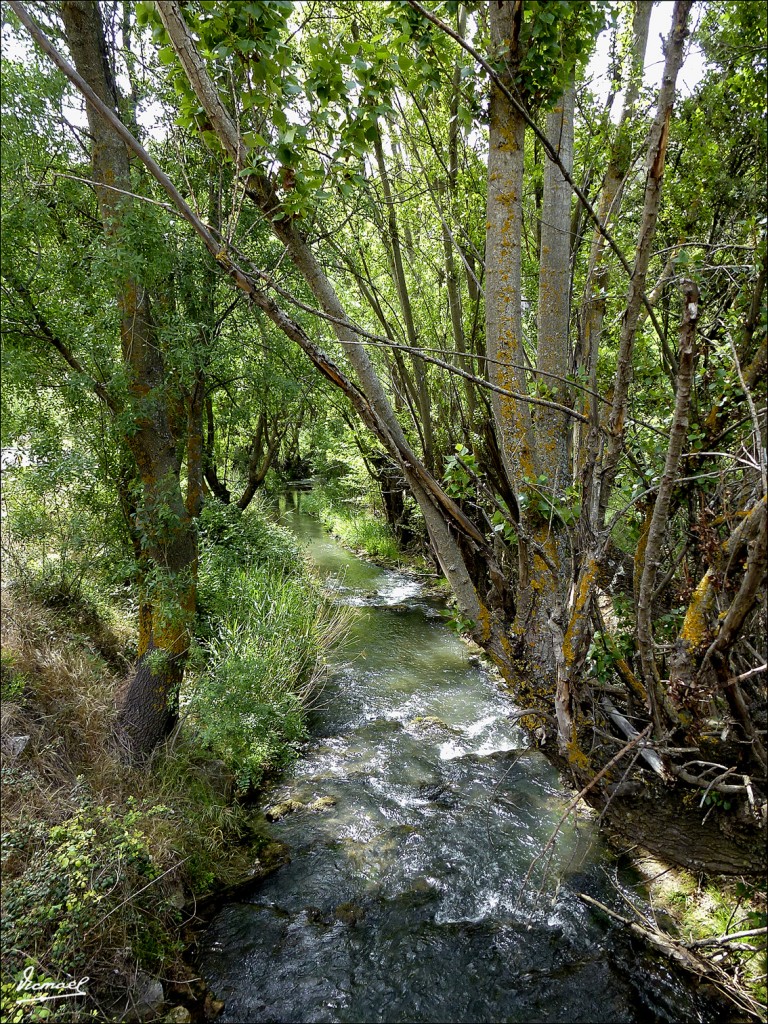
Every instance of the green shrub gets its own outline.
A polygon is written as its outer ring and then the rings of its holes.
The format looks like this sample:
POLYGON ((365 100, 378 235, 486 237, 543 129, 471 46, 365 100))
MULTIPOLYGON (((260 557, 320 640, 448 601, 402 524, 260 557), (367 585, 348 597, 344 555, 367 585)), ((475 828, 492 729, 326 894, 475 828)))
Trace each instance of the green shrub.
POLYGON ((2 649, 0 653, 0 703, 5 704, 22 699, 27 681, 22 673, 18 670, 13 652, 2 649))
POLYGON ((258 503, 243 514, 231 506, 208 504, 201 515, 201 551, 199 581, 200 628, 198 649, 182 700, 183 706, 204 742, 231 767, 241 791, 257 785, 265 772, 280 768, 292 758, 297 744, 305 737, 304 704, 311 689, 315 665, 335 633, 335 619, 289 533, 268 520, 264 506, 258 503))
POLYGON ((85 594, 97 595, 118 578, 126 575, 126 559, 131 562, 126 547, 126 534, 113 494, 100 478, 100 469, 93 454, 86 449, 64 446, 60 436, 36 433, 29 441, 29 462, 4 468, 2 498, 2 544, 6 580, 41 598, 56 601, 79 599, 85 594))

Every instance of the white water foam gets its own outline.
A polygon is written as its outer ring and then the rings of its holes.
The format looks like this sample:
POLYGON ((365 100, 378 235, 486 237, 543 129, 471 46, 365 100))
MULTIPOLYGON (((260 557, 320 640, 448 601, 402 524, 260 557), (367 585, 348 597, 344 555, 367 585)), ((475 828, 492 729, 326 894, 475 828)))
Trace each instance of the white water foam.
POLYGON ((467 755, 470 751, 462 745, 452 739, 440 745, 439 754, 441 760, 453 760, 467 755))
POLYGON ((381 603, 388 604, 397 604, 414 597, 418 596, 422 588, 422 584, 415 580, 400 576, 393 576, 384 583, 380 588, 378 593, 381 603))
POLYGON ((491 715, 481 719, 478 721, 464 728, 465 735, 471 738, 475 737, 499 720, 500 716, 495 716, 491 715))

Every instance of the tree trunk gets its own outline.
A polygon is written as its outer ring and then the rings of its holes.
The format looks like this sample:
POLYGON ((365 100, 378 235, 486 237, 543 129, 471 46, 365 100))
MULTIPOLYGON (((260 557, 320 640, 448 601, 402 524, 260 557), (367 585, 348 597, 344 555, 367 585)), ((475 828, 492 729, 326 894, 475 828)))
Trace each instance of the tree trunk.
POLYGON ((276 422, 271 439, 268 438, 266 413, 262 412, 258 421, 256 434, 252 441, 249 452, 247 478, 243 492, 237 503, 238 508, 243 511, 248 507, 258 489, 263 483, 276 455, 286 430, 285 426, 276 422), (267 447, 265 453, 264 448, 265 435, 267 447))
MULTIPOLYGON (((593 234, 580 314, 580 333, 574 362, 576 371, 581 373, 589 389, 581 393, 581 411, 591 419, 589 425, 577 423, 575 451, 576 468, 582 481, 585 508, 592 508, 593 474, 598 456, 598 432, 601 422, 601 411, 597 398, 597 365, 606 305, 605 298, 609 281, 609 272, 604 260, 607 242, 602 234, 596 227, 593 234)), ((599 220, 608 227, 617 222, 624 184, 631 166, 630 123, 636 112, 647 44, 652 2, 637 2, 635 6, 632 29, 633 39, 628 81, 620 120, 611 149, 608 165, 603 180, 598 211, 599 220)))
POLYGON ((428 388, 426 364, 417 355, 419 345, 407 282, 405 277, 396 212, 386 165, 380 131, 377 126, 374 147, 387 215, 387 231, 389 244, 387 254, 390 270, 396 285, 396 289, 406 331, 407 342, 411 350, 410 357, 416 389, 416 398, 419 414, 419 422, 423 438, 424 462, 430 472, 434 471, 434 446, 431 402, 428 388))
MULTIPOLYGON (((552 701, 562 640, 563 601, 569 573, 563 569, 559 522, 541 510, 547 495, 542 489, 542 447, 535 438, 529 404, 494 392, 492 406, 502 459, 511 490, 519 496, 520 516, 517 526, 519 565, 515 620, 511 628, 513 657, 507 659, 507 669, 518 685, 527 680, 527 690, 534 705, 552 701)), ((529 390, 523 368, 526 358, 523 346, 521 304, 521 254, 525 121, 496 83, 491 85, 486 246, 486 338, 490 381, 505 389, 525 394, 529 390)), ((489 5, 490 38, 495 52, 507 51, 501 82, 509 89, 519 60, 519 40, 522 12, 521 4, 511 1, 489 5)), ((545 344, 542 359, 561 363, 554 350, 567 344, 567 318, 568 298, 566 294, 551 297, 547 315, 552 335, 545 344), (559 303, 564 303, 565 321, 559 303)), ((549 253, 559 263, 560 243, 568 240, 569 213, 565 223, 553 226, 563 237, 552 238, 549 253)), ((552 193, 556 179, 552 173, 547 202, 563 198, 552 193)), ((558 459, 554 443, 548 465, 554 466, 558 459)), ((560 438, 558 445, 562 451, 568 442, 560 438)))
MULTIPOLYGON (((545 168, 540 259, 537 349, 537 386, 555 392, 556 400, 567 406, 570 402, 565 382, 570 366, 569 322, 570 318, 570 258, 571 188, 556 165, 547 159, 545 168)), ((541 452, 540 469, 547 478, 547 488, 554 498, 561 498, 570 482, 570 447, 571 425, 567 414, 549 410, 538 409, 536 420, 537 443, 541 452)), ((575 89, 569 86, 547 118, 547 136, 565 168, 570 174, 573 162, 573 124, 575 89)))
MULTIPOLYGON (((131 200, 121 193, 132 192, 127 149, 112 127, 88 104, 88 120, 93 143, 93 179, 112 188, 96 188, 105 235, 115 248, 116 298, 121 317, 122 356, 128 383, 127 408, 133 423, 124 440, 135 461, 142 491, 138 525, 144 551, 140 566, 139 663, 124 693, 117 726, 131 755, 146 756, 173 725, 188 646, 190 626, 195 612, 197 553, 196 531, 181 492, 179 438, 175 430, 175 397, 168 386, 160 345, 150 309, 149 295, 127 265, 123 272, 120 267, 131 200)), ((116 90, 110 75, 99 6, 86 0, 67 0, 60 6, 67 39, 78 72, 110 109, 117 110, 116 90)))

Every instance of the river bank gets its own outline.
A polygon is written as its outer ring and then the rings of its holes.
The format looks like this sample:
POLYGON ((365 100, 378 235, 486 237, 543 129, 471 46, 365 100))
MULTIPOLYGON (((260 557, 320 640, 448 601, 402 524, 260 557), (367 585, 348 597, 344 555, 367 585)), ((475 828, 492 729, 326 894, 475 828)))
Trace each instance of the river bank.
POLYGON ((36 1019, 35 986, 55 986, 70 978, 88 978, 87 992, 50 1007, 52 1020, 162 1019, 169 1008, 180 1022, 189 1008, 171 1005, 187 998, 199 1018, 212 1007, 183 953, 195 935, 197 904, 209 895, 273 869, 276 849, 252 803, 254 792, 292 758, 305 736, 303 706, 318 659, 336 634, 337 620, 287 533, 277 528, 259 506, 245 514, 215 505, 202 517, 198 628, 189 654, 179 725, 146 763, 127 763, 115 738, 116 703, 135 658, 134 613, 128 592, 108 596, 24 586, 24 578, 9 581, 3 592, 2 652, 3 908, 2 991, 4 1019, 20 1022, 36 1019))
MULTIPOLYGON (((270 926, 265 933, 293 942, 297 936, 319 941, 322 950, 341 942, 350 969, 364 949, 369 960, 381 946, 369 941, 368 928, 390 934, 395 926, 430 949, 429 960, 451 963, 449 951, 468 936, 476 958, 515 987, 505 965, 511 956, 524 989, 550 991, 561 975, 577 974, 564 954, 595 964, 593 947, 576 950, 572 935, 587 934, 595 946, 626 931, 577 905, 578 888, 608 898, 601 887, 590 888, 591 845, 595 822, 588 815, 569 821, 553 868, 541 892, 537 880, 524 899, 532 902, 525 927, 516 922, 516 888, 524 861, 505 879, 499 847, 512 847, 525 835, 525 868, 547 840, 567 796, 509 719, 509 702, 477 657, 446 629, 441 602, 422 588, 422 576, 352 560, 349 554, 323 535, 318 524, 301 520, 334 597, 359 617, 348 661, 333 657, 328 680, 312 710, 311 733, 295 775, 273 780, 260 798, 261 810, 274 820, 268 826, 258 808, 232 799, 236 780, 217 759, 177 738, 173 747, 157 756, 150 786, 106 757, 92 760, 109 746, 93 708, 108 706, 128 637, 23 606, 4 606, 5 626, 16 630, 17 642, 4 637, 4 699, 16 686, 39 687, 38 672, 58 681, 64 752, 50 733, 34 733, 34 765, 4 753, 4 780, 29 811, 56 816, 66 831, 55 834, 51 855, 68 858, 65 871, 57 860, 59 876, 109 879, 109 857, 101 849, 110 842, 120 861, 128 835, 136 872, 106 898, 128 898, 108 920, 113 941, 138 942, 144 961, 121 964, 133 1011, 148 1020, 213 1020, 228 1004, 201 981, 195 956, 205 946, 206 922, 215 920, 222 903, 252 908, 253 892, 287 887, 302 895, 298 905, 274 898, 271 908, 260 908, 270 926), (446 851, 437 838, 419 840, 423 823, 442 821, 452 837, 473 822, 463 841, 446 851), (322 875, 334 890, 311 898, 303 876, 318 844, 322 875), (396 678, 404 661, 409 670, 430 664, 431 701, 420 694, 420 684, 396 678), (461 892, 447 893, 423 860, 430 849, 444 870, 457 875, 461 892), (101 788, 86 800, 79 780, 85 746, 101 788), (362 655, 381 648, 389 665, 384 678, 368 675, 362 655), (321 864, 329 851, 347 865, 344 886, 339 887, 321 864), (517 949, 532 933, 548 952, 538 963, 517 949), (55 811, 36 802, 58 772, 55 811), (379 737, 373 759, 355 737, 379 737), (398 888, 386 890, 403 863, 411 865, 398 888), (361 780, 371 779, 360 799, 350 797, 361 780), (471 780, 472 800, 461 800, 462 788, 471 780), (146 921, 164 920, 165 933, 146 921), (331 710, 334 688, 342 703, 331 710), (353 892, 355 880, 363 880, 363 891, 353 892), (356 706, 353 728, 346 713, 356 706), (528 817, 519 817, 521 797, 528 817)), ((750 898, 721 896, 718 904, 709 887, 702 893, 717 910, 696 934, 721 934, 751 911, 750 898)), ((625 915, 627 894, 643 909, 647 878, 626 882, 626 865, 606 853, 605 869, 623 879, 622 896, 609 902, 625 915)), ((483 987, 476 967, 455 966, 452 977, 429 983, 446 985, 445 1008, 461 1005, 457 987, 460 976, 471 988, 483 987)), ((16 842, 3 870, 22 875, 35 862, 36 836, 16 842)), ((693 878, 668 892, 668 911, 689 912, 703 883, 693 878)), ((73 902, 71 943, 100 920, 86 919, 83 902, 73 902)), ((671 998, 666 968, 657 963, 637 984, 657 984, 655 971, 662 971, 662 1003, 671 998)), ((5 700, 5 722, 13 736, 33 732, 29 716, 13 720, 5 700)), ((504 1007, 468 1008, 481 1021, 504 1007)), ((106 1019, 119 1013, 103 1005, 93 1011, 106 1019)), ((555 1000, 541 1019, 558 1019, 555 1000)))

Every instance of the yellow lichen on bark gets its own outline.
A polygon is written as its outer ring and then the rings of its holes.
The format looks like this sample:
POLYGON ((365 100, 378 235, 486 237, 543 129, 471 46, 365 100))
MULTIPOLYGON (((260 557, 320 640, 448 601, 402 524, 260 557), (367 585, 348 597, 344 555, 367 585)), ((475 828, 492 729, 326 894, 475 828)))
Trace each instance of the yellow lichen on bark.
POLYGON ((576 767, 586 770, 590 768, 590 763, 588 755, 581 749, 575 736, 566 744, 566 752, 569 762, 576 767))
POLYGON ((581 575, 579 586, 569 623, 563 641, 563 655, 567 668, 572 665, 575 655, 573 647, 573 640, 582 622, 583 614, 591 596, 598 569, 596 561, 592 558, 588 566, 581 575))
POLYGON ((617 658, 615 662, 617 670, 632 692, 647 706, 648 700, 647 692, 643 684, 638 680, 625 659, 621 658, 617 658))
POLYGON ((485 606, 481 604, 477 614, 477 621, 480 628, 479 639, 482 642, 489 640, 492 630, 491 618, 489 610, 485 606))
POLYGON ((712 584, 712 571, 708 570, 696 588, 691 597, 680 634, 681 639, 693 650, 700 648, 708 641, 709 630, 708 625, 708 617, 714 602, 714 590, 712 584))
POLYGON ((141 602, 139 608, 139 622, 138 655, 141 658, 147 651, 152 638, 152 610, 151 605, 141 602))

